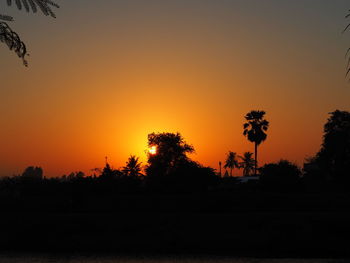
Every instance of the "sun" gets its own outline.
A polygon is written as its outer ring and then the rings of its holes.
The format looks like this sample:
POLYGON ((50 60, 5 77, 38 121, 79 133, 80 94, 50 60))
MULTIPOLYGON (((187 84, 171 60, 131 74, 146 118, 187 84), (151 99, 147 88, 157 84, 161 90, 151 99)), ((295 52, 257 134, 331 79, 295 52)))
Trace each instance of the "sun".
POLYGON ((149 149, 149 153, 152 155, 156 155, 157 154, 157 150, 156 146, 151 146, 149 149))

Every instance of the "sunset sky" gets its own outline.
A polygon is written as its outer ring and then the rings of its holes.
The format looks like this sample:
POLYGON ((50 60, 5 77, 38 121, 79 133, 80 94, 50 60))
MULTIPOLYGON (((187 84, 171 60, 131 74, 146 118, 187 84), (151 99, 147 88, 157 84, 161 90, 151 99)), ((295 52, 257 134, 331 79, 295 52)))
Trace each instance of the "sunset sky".
POLYGON ((56 1, 62 7, 56 11, 57 20, 40 14, 33 15, 6 6, 6 0, 1 0, 0 7, 1 13, 15 16, 16 21, 10 24, 27 45, 30 55, 28 68, 24 67, 14 53, 0 42, 0 80, 0 176, 20 173, 29 165, 42 166, 46 176, 57 176, 80 170, 89 173, 90 168, 103 167, 106 155, 114 168, 122 167, 130 154, 138 155, 146 163, 147 135, 152 132, 180 132, 196 151, 191 157, 203 164, 218 168, 218 161, 224 161, 226 153, 230 150, 241 154, 255 149, 242 134, 245 113, 254 109, 265 110, 270 124, 267 141, 259 148, 260 164, 286 158, 301 165, 306 157, 314 155, 320 147, 323 127, 329 113, 335 109, 350 110, 350 85, 345 78, 345 53, 350 44, 350 33, 340 34, 348 22, 344 17, 350 6, 349 0, 125 0, 103 1, 92 0, 56 1))

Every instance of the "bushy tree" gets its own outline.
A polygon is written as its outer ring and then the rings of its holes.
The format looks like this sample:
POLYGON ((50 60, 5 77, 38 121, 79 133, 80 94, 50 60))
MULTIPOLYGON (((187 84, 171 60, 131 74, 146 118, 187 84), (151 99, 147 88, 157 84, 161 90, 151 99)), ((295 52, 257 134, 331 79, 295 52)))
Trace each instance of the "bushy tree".
POLYGON ((148 154, 148 164, 146 170, 148 185, 160 191, 176 191, 174 192, 184 191, 188 192, 195 191, 204 191, 208 189, 208 187, 216 182, 215 170, 209 167, 205 167, 196 162, 193 161, 186 155, 194 152, 194 147, 186 143, 180 133, 153 133, 148 136, 148 147, 156 147, 156 151, 148 154))
POLYGON ((106 164, 102 171, 102 172, 99 178, 102 180, 107 181, 111 181, 116 179, 122 175, 124 174, 121 171, 114 169, 110 166, 108 162, 106 162, 106 164))
POLYGON ((170 174, 165 182, 168 184, 168 188, 173 189, 176 191, 185 191, 189 192, 198 191, 206 191, 210 185, 214 185, 217 181, 217 177, 213 168, 204 166, 194 161, 189 160, 189 161, 184 162, 175 170, 170 174))
POLYGON ((194 152, 194 147, 186 143, 184 139, 180 133, 152 133, 148 135, 148 147, 156 147, 156 154, 148 153, 148 164, 146 170, 147 175, 152 176, 165 176, 170 174, 183 164, 189 161, 187 154, 194 152))
POLYGON ((314 161, 320 168, 329 178, 333 180, 342 182, 346 181, 350 181, 350 175, 349 177, 350 167, 350 113, 346 111, 335 110, 337 111, 331 112, 327 122, 324 127, 323 143, 319 152, 318 152, 314 161))
POLYGON ((43 169, 40 167, 39 167, 30 166, 26 168, 22 174, 22 178, 32 180, 39 180, 43 179, 43 169))
POLYGON ((300 180, 301 172, 300 168, 296 165, 286 160, 280 160, 279 162, 266 164, 260 168, 260 182, 264 189, 272 191, 285 191, 296 190, 300 180))

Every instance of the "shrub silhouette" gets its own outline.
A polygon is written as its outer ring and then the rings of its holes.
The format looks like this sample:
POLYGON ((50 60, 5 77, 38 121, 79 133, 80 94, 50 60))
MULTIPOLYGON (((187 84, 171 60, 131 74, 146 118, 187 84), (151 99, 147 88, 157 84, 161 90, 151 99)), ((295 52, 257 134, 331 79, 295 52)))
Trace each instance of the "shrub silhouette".
POLYGON ((286 160, 281 160, 276 163, 265 164, 260 170, 260 182, 264 190, 275 191, 279 192, 280 191, 291 191, 296 190, 300 180, 301 171, 298 166, 286 160))

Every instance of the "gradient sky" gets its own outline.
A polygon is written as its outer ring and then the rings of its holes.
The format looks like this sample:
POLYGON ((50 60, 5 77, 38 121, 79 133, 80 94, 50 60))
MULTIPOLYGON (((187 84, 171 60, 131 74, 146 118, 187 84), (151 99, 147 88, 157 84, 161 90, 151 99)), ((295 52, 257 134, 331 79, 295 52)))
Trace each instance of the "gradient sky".
POLYGON ((29 68, 22 67, 20 60, 2 44, 0 48, 1 59, 0 118, 0 176, 21 173, 27 165, 43 166, 46 176, 57 176, 80 170, 87 172, 94 167, 103 167, 106 155, 115 168, 122 166, 130 154, 138 155, 145 162, 146 156, 147 134, 153 132, 180 132, 197 151, 191 157, 203 164, 217 168, 219 160, 224 161, 226 153, 231 150, 239 154, 255 149, 242 135, 243 116, 252 109, 266 110, 271 125, 266 142, 259 147, 261 164, 285 158, 302 165, 304 158, 316 153, 321 143, 323 126, 329 113, 336 109, 349 110, 350 85, 345 78, 345 52, 350 43, 350 33, 342 35, 341 31, 347 23, 344 17, 350 5, 348 0, 129 0, 100 1, 92 0, 57 1, 62 7, 56 12, 57 19, 17 11, 15 7, 6 7, 6 0, 1 0, 0 7, 3 13, 14 15, 17 21, 10 24, 26 43, 30 53, 29 68))

